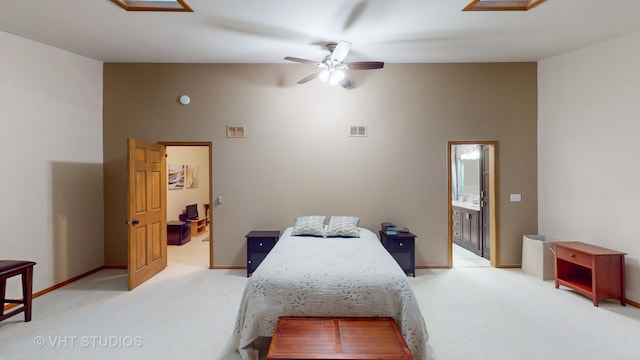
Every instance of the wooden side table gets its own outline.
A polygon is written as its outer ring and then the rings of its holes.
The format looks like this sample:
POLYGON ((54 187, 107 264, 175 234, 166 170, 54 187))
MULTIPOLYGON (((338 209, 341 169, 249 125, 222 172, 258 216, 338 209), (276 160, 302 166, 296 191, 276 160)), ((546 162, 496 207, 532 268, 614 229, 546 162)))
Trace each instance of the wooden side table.
POLYGON ((594 306, 598 306, 600 300, 609 299, 617 299, 624 307, 625 303, 625 268, 624 259, 625 253, 579 242, 556 242, 553 247, 556 255, 555 278, 555 285, 556 289, 561 285, 568 287, 592 300, 594 306))
POLYGON ((379 231, 381 241, 383 245, 401 267, 405 273, 412 274, 415 278, 415 238, 417 236, 410 232, 400 232, 396 235, 388 235, 383 231, 379 231))
POLYGON ((17 314, 24 312, 24 321, 27 322, 31 321, 32 307, 32 300, 33 266, 37 264, 31 261, 17 260, 0 260, 0 322, 17 314), (6 299, 6 280, 9 278, 21 274, 23 298, 18 300, 12 299, 6 299), (16 304, 21 304, 22 306, 5 314, 4 309, 5 303, 16 304))
POLYGON ((270 251, 275 245, 279 237, 280 231, 251 231, 245 236, 247 240, 247 278, 254 272, 270 251))

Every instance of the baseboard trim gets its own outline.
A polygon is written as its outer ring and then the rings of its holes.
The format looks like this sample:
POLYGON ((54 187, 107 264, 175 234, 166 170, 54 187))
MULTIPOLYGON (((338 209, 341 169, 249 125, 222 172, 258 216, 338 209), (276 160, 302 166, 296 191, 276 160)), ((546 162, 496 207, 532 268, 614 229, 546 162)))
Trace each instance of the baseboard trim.
POLYGON ((501 265, 495 267, 497 268, 521 268, 522 266, 518 264, 513 264, 515 265, 501 265))
POLYGON ((637 308, 640 308, 640 303, 638 302, 633 301, 627 298, 625 298, 625 302, 630 305, 637 308))
MULTIPOLYGON (((94 273, 107 268, 106 266, 101 266, 91 270, 69 279, 59 283, 55 284, 52 286, 32 294, 34 299, 64 286, 74 282, 90 275, 94 273)), ((21 304, 9 304, 4 307, 4 311, 8 310, 21 304)))
POLYGON ((423 265, 419 266, 415 266, 415 269, 448 269, 450 268, 446 265, 438 266, 426 266, 423 265))
POLYGON ((246 266, 238 265, 213 265, 215 266, 211 266, 210 269, 221 270, 239 270, 248 268, 246 266))
POLYGON ((103 269, 128 269, 128 267, 127 265, 119 264, 108 264, 103 266, 103 269))

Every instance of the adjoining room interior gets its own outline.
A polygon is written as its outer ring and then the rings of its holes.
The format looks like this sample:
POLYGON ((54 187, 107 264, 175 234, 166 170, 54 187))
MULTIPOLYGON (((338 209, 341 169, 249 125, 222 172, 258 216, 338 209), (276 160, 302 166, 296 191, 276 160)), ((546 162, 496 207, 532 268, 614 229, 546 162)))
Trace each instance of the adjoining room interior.
POLYGON ((463 267, 490 267, 490 261, 468 250, 461 246, 454 243, 452 246, 453 260, 452 267, 456 268, 463 267))
POLYGON ((473 267, 496 266, 500 262, 495 258, 498 252, 490 249, 499 247, 497 242, 498 236, 495 221, 497 209, 495 198, 495 179, 497 175, 495 163, 497 143, 493 142, 451 141, 448 148, 450 170, 448 186, 451 190, 450 213, 450 231, 452 262, 452 267, 465 266, 473 267), (493 262, 491 256, 492 252, 494 257, 493 262))
POLYGON ((210 263, 210 252, 212 228, 210 221, 211 210, 209 185, 211 173, 210 162, 210 146, 193 143, 181 143, 177 145, 165 142, 168 180, 167 189, 167 217, 168 239, 167 252, 169 267, 173 263, 191 264, 208 268, 210 263), (194 211, 195 219, 190 219, 189 212, 194 211), (179 231, 186 233, 174 239, 179 231))

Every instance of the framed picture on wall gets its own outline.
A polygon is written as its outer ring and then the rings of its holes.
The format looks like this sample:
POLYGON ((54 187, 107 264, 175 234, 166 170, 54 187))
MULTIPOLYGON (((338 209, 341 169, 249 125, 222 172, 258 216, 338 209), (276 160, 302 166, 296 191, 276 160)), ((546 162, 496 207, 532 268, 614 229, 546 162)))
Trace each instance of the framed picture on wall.
POLYGON ((183 189, 185 185, 185 164, 169 164, 168 171, 168 184, 169 190, 183 189))
POLYGON ((197 166, 191 165, 187 165, 186 168, 186 187, 189 188, 198 188, 199 186, 199 167, 197 166))

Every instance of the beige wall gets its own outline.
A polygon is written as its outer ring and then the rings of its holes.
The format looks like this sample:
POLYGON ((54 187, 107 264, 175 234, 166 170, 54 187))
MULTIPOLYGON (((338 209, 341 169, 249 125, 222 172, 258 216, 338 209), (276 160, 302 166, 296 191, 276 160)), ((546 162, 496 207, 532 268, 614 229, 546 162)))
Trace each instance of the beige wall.
POLYGON ((586 48, 542 61, 539 67, 540 100, 539 141, 539 209, 540 233, 566 241, 582 241, 626 252, 626 292, 629 299, 640 302, 640 222, 637 218, 637 205, 640 200, 640 168, 638 164, 638 135, 640 128, 638 117, 638 95, 640 91, 640 31, 586 48))
POLYGON ((316 82, 296 86, 296 81, 314 71, 309 66, 294 64, 105 64, 104 79, 105 247, 106 264, 126 263, 125 190, 125 138, 132 137, 150 141, 211 141, 213 145, 213 197, 224 195, 224 204, 214 207, 214 266, 245 265, 245 234, 253 229, 283 229, 292 225, 296 216, 312 214, 360 216, 362 226, 376 231, 384 220, 408 228, 418 236, 416 262, 418 266, 447 266, 447 218, 447 140, 495 140, 499 142, 498 202, 501 264, 520 264, 522 235, 537 232, 536 148, 537 88, 535 63, 504 63, 500 64, 387 64, 383 70, 352 72, 355 88, 349 91, 316 82), (246 125, 248 137, 237 139, 225 138, 226 125, 246 125), (348 137, 349 125, 368 125, 368 137, 348 137), (183 93, 191 97, 191 105, 181 106, 176 99, 183 93), (509 203, 509 193, 521 193, 523 202, 509 203))
POLYGON ((204 203, 209 203, 209 176, 210 172, 209 165, 209 146, 166 146, 167 162, 167 170, 170 163, 197 166, 199 170, 199 184, 197 188, 187 188, 171 190, 167 190, 167 221, 178 220, 180 215, 185 211, 185 207, 190 204, 198 204, 198 216, 203 219, 205 215, 204 203))
MULTIPOLYGON (((0 188, 0 259, 21 259, 35 261, 33 291, 37 292, 101 266, 104 262, 102 135, 103 66, 100 62, 9 34, 0 32, 0 161, 2 182, 0 188)), ((15 277, 8 280, 7 298, 21 298, 20 277, 15 277)))

